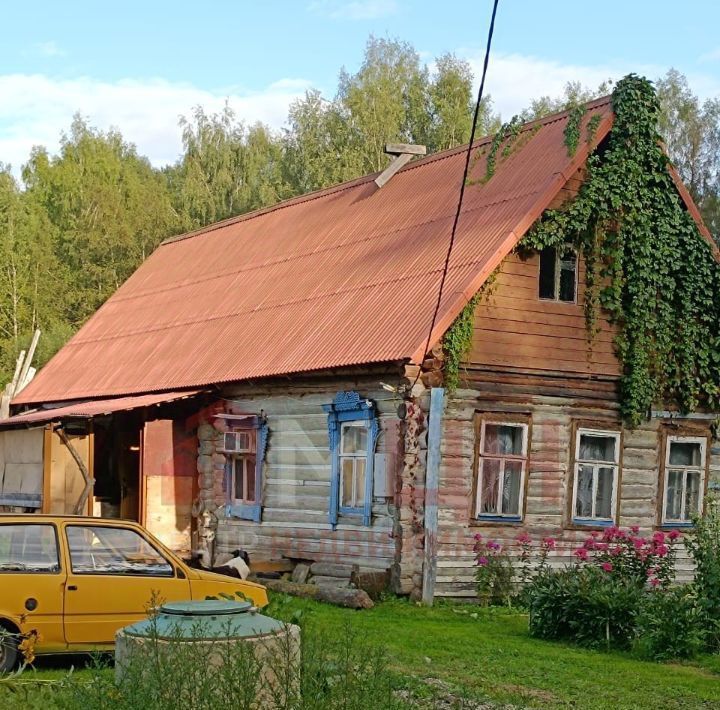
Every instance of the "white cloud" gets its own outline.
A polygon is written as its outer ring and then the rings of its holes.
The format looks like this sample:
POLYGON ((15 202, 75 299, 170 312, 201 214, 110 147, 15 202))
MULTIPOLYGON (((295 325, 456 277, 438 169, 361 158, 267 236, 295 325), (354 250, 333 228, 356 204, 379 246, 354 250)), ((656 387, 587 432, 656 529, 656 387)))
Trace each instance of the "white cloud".
POLYGON ((397 13, 398 7, 396 0, 315 0, 309 4, 308 9, 313 12, 333 19, 348 20, 367 20, 376 19, 397 13))
POLYGON ((84 77, 69 79, 57 79, 41 74, 7 74, 0 77, 0 161, 11 164, 16 175, 35 144, 45 145, 52 153, 58 149, 61 131, 68 129, 74 113, 79 112, 95 127, 105 130, 114 126, 157 166, 173 163, 181 152, 181 131, 178 126, 179 115, 189 115, 194 106, 201 105, 210 113, 221 109, 226 99, 236 115, 247 123, 262 121, 277 129, 286 121, 288 105, 303 94, 310 82, 298 79, 282 79, 257 92, 244 91, 235 86, 209 91, 186 83, 176 83, 161 79, 136 80, 132 79, 110 82, 84 77))
MULTIPOLYGON (((491 95, 495 109, 506 119, 528 107, 533 99, 547 95, 553 97, 562 95, 566 83, 578 81, 584 85, 594 89, 609 78, 616 81, 631 72, 642 75, 654 80, 665 74, 670 67, 651 64, 633 64, 629 62, 618 62, 594 65, 570 64, 523 54, 492 53, 486 83, 486 93, 491 95)), ((691 89, 703 99, 720 94, 720 79, 701 73, 686 72, 691 89)), ((475 78, 477 90, 482 69, 483 54, 478 50, 457 50, 457 55, 465 58, 470 62, 475 78)))

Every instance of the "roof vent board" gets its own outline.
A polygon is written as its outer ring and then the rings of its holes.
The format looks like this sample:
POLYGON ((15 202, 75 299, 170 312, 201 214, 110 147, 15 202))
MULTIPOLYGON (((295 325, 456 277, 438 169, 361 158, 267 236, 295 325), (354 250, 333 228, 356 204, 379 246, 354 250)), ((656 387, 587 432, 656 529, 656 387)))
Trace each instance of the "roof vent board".
POLYGON ((395 143, 391 144, 386 144, 385 151, 386 154, 395 155, 394 159, 382 173, 376 177, 375 182, 379 189, 382 187, 391 179, 394 174, 410 161, 414 155, 425 155, 427 151, 426 147, 422 145, 400 144, 395 143))

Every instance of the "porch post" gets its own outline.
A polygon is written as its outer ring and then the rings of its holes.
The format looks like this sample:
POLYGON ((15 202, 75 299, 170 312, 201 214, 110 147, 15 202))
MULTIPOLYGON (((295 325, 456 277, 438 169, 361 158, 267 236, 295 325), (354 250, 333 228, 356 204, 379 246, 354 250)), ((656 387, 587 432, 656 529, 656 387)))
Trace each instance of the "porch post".
POLYGON ((444 388, 432 388, 430 394, 430 408, 427 446, 424 523, 424 550, 422 596, 422 603, 432 607, 435 587, 437 558, 438 498, 441 436, 442 432, 442 416, 444 400, 444 388))

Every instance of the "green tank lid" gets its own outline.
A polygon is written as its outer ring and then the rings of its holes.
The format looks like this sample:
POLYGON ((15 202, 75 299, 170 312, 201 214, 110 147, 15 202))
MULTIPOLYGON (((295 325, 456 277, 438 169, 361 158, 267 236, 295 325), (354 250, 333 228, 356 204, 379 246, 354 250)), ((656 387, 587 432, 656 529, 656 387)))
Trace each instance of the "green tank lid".
POLYGON ((141 637, 156 637, 165 640, 188 639, 194 641, 200 641, 214 639, 231 639, 250 638, 278 633, 284 629, 283 623, 258 613, 256 608, 248 602, 210 600, 166 603, 160 608, 158 614, 154 619, 147 619, 124 628, 122 632, 130 636, 141 637))

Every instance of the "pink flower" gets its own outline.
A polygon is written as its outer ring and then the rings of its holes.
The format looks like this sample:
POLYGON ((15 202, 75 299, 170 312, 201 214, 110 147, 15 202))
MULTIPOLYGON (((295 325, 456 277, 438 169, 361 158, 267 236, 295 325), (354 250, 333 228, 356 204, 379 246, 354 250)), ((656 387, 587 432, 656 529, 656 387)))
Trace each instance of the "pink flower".
POLYGON ((622 554, 623 549, 621 546, 617 545, 610 550, 610 554, 613 556, 618 556, 622 554))
POLYGON ((477 559, 477 565, 479 566, 483 566, 487 565, 489 561, 487 557, 483 556, 482 556, 477 559))
POLYGON ((499 550, 501 549, 501 545, 495 541, 489 540, 486 545, 489 550, 499 550))
POLYGON ((653 542, 658 543, 656 544, 661 544, 665 542, 665 536, 664 532, 660 531, 655 531, 657 532, 653 533, 652 538, 653 542))
POLYGON ((680 533, 676 530, 671 530, 668 536, 671 541, 675 541, 676 540, 680 537, 680 533))
POLYGON ((638 534, 640 529, 639 526, 635 525, 634 525, 630 527, 630 531, 634 534, 636 535, 638 534))
POLYGON ((652 587, 657 587, 660 583, 659 579, 657 577, 654 577, 650 578, 649 582, 652 587))
POLYGON ((613 566, 610 562, 606 562, 601 565, 601 567, 604 571, 609 573, 613 570, 613 566))
POLYGON ((662 557, 666 556, 669 550, 669 549, 666 544, 661 544, 656 547, 655 551, 658 556, 662 557))
POLYGON ((480 541, 482 539, 482 535, 478 533, 474 535, 474 539, 477 541, 480 541))
POLYGON ((633 537, 631 540, 633 545, 637 551, 641 550, 645 544, 645 540, 641 537, 633 537))
POLYGON ((596 549, 597 545, 599 544, 593 537, 589 538, 584 542, 583 547, 587 550, 591 550, 596 549))
POLYGON ((582 547, 575 550, 574 555, 579 559, 583 561, 587 561, 588 557, 588 553, 586 548, 582 547))
POLYGON ((555 549, 556 545, 556 541, 554 538, 550 537, 546 537, 542 539, 543 546, 544 545, 547 549, 552 550, 550 549, 555 549))
POLYGON ((601 542, 597 542, 595 546, 595 549, 601 551, 606 551, 609 547, 608 543, 601 542))
POLYGON ((532 539, 528 533, 524 532, 519 535, 518 535, 516 539, 519 544, 523 545, 530 544, 532 543, 532 539))
POLYGON ((599 532, 597 531, 593 531, 590 533, 590 537, 592 538, 596 538, 599 536, 599 532))

